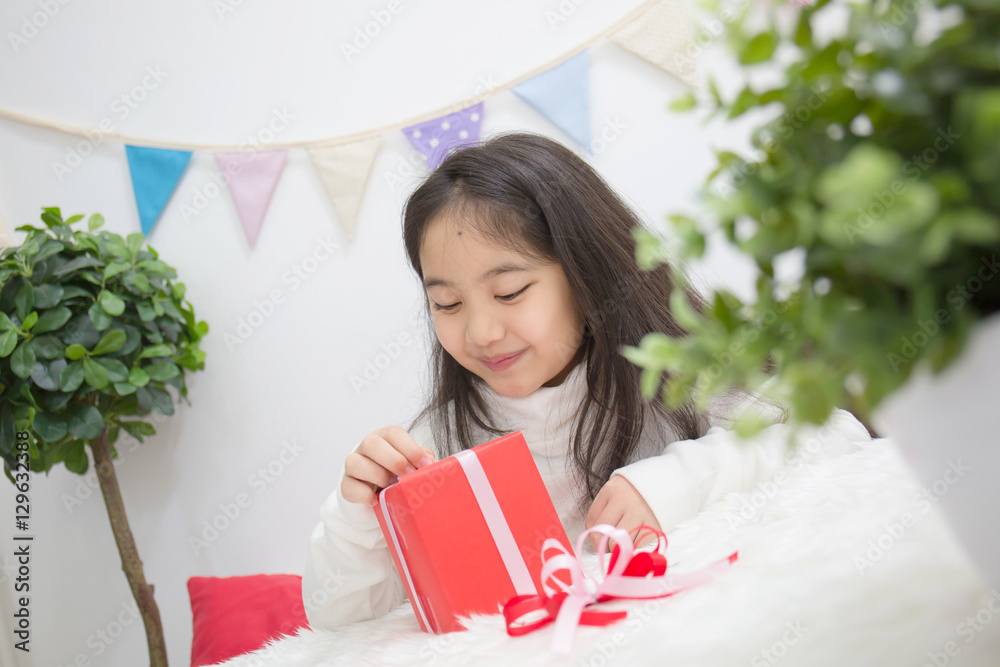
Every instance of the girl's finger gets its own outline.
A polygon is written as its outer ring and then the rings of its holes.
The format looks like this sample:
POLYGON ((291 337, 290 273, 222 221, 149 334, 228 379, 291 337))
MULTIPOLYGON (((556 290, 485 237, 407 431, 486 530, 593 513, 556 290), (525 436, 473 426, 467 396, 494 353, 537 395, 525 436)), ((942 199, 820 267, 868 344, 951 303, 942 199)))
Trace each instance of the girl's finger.
POLYGON ((428 465, 434 461, 433 453, 430 449, 420 446, 404 428, 397 426, 390 426, 380 430, 381 436, 399 453, 403 456, 414 469, 428 465))
POLYGON ((609 495, 605 486, 599 491, 589 509, 585 522, 585 528, 589 528, 596 524, 602 522, 597 520, 606 508, 609 501, 609 495))
POLYGON ((375 492, 372 486, 366 482, 350 477, 345 477, 342 482, 341 488, 341 492, 345 499, 352 502, 369 504, 375 499, 375 492))
POLYGON ((359 447, 357 453, 385 470, 388 475, 400 476, 412 470, 407 459, 390 444, 381 437, 373 435, 365 439, 359 447))
POLYGON ((383 488, 389 485, 394 474, 381 464, 363 455, 353 452, 345 461, 345 475, 370 484, 378 488, 383 488))
MULTIPOLYGON (((594 522, 591 526, 599 524, 610 524, 608 525, 619 527, 624 517, 624 511, 613 505, 609 505, 596 517, 594 522)), ((591 543, 595 550, 599 542, 603 536, 597 533, 590 534, 591 543)), ((609 542, 609 549, 611 548, 609 542)))

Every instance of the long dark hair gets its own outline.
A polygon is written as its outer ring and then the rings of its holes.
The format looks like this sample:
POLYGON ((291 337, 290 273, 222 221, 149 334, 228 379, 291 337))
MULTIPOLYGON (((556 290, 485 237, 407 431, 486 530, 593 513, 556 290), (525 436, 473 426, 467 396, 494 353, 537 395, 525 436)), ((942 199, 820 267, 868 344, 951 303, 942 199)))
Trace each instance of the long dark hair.
MULTIPOLYGON (((654 419, 679 439, 698 438, 705 428, 705 419, 690 406, 668 412, 657 397, 647 403, 640 394, 640 369, 620 354, 622 345, 638 345, 645 334, 655 331, 677 336, 686 333, 669 312, 669 298, 674 287, 666 264, 647 272, 637 266, 631 230, 642 222, 585 160, 554 140, 528 133, 502 134, 452 153, 408 198, 403 213, 403 236, 410 263, 421 280, 420 247, 427 224, 442 214, 456 215, 472 228, 506 247, 540 260, 559 261, 585 323, 580 354, 585 355, 587 392, 573 427, 572 453, 575 471, 584 484, 590 502, 616 469, 630 463, 647 419, 654 419)), ((428 417, 442 456, 478 445, 473 427, 498 436, 505 432, 491 425, 493 420, 483 394, 486 382, 463 367, 432 336, 431 373, 433 388, 429 402, 413 422, 428 417)), ((687 291, 692 305, 700 310, 704 303, 695 292, 687 291)))

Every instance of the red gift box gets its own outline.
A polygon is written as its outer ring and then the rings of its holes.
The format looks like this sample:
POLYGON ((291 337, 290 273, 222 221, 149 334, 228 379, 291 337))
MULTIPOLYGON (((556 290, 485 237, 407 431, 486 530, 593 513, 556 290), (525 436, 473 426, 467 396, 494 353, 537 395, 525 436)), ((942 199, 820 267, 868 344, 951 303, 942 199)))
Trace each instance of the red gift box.
POLYGON ((497 614, 513 596, 541 594, 542 545, 548 537, 560 541, 571 554, 573 550, 521 433, 517 431, 441 460, 400 477, 399 481, 381 490, 373 504, 388 545, 423 631, 440 633, 466 629, 457 621, 460 616, 474 614, 497 614))

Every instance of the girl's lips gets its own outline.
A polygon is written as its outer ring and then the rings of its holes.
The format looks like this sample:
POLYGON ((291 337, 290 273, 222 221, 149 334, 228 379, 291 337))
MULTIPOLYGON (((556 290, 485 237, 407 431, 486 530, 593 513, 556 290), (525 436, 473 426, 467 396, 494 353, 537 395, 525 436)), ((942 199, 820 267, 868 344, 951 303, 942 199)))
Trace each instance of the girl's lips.
POLYGON ((503 371, 517 361, 523 354, 525 350, 522 351, 496 362, 491 362, 481 359, 480 360, 490 371, 495 372, 503 371))

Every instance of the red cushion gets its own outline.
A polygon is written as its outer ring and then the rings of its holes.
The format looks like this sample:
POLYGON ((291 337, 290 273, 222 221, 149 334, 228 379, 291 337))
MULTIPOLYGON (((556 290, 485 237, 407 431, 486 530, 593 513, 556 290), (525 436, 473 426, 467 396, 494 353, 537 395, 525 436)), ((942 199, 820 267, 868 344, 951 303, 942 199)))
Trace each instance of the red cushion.
POLYGON ((187 583, 193 616, 192 667, 211 665, 260 648, 271 638, 283 634, 294 634, 299 627, 308 627, 302 599, 301 575, 261 574, 257 575, 226 577, 191 577, 187 583))

